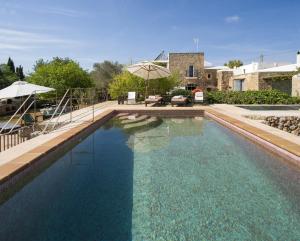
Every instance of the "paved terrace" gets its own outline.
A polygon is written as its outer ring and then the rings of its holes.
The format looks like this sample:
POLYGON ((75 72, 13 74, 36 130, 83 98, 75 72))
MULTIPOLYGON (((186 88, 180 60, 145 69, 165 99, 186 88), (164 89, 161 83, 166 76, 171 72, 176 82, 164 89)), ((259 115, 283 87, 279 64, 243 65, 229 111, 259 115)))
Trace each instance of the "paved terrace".
POLYGON ((234 106, 234 105, 221 104, 217 104, 215 105, 211 105, 211 108, 216 111, 234 118, 240 121, 260 129, 294 143, 300 145, 300 137, 290 133, 281 130, 267 125, 262 123, 262 120, 257 120, 246 118, 246 116, 259 116, 263 117, 270 116, 300 116, 300 111, 291 110, 285 111, 278 110, 274 111, 256 111, 248 110, 234 106))
MULTIPOLYGON (((192 107, 173 107, 169 106, 163 107, 154 107, 150 106, 146 107, 142 104, 132 105, 118 105, 115 101, 111 101, 94 105, 94 111, 95 120, 103 120, 107 114, 112 113, 113 110, 133 111, 134 110, 174 110, 178 111, 183 110, 204 110, 216 117, 250 133, 276 146, 280 147, 296 156, 300 160, 300 137, 285 132, 268 126, 263 124, 259 121, 246 118, 243 115, 253 114, 253 111, 247 111, 247 113, 239 108, 228 105, 218 105, 206 106, 196 105, 192 107)), ((93 116, 93 110, 91 106, 83 109, 73 112, 72 117, 73 122, 69 123, 50 133, 39 136, 18 145, 1 153, 0 154, 0 183, 26 167, 37 158, 42 156, 63 143, 85 129, 92 124, 93 116)), ((70 121, 70 114, 61 115, 60 121, 70 121)), ((296 164, 300 166, 300 161, 296 164)), ((292 113, 286 113, 289 115, 292 113)))

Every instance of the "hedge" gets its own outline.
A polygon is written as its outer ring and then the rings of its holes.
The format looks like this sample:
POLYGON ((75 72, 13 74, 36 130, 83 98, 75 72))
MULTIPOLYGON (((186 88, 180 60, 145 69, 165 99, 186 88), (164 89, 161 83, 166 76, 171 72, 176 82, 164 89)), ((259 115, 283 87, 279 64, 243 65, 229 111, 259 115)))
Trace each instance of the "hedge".
POLYGON ((216 103, 233 104, 300 104, 300 98, 296 97, 292 97, 285 93, 281 92, 277 90, 262 90, 260 91, 216 91, 206 92, 205 98, 207 103, 212 104, 216 103))

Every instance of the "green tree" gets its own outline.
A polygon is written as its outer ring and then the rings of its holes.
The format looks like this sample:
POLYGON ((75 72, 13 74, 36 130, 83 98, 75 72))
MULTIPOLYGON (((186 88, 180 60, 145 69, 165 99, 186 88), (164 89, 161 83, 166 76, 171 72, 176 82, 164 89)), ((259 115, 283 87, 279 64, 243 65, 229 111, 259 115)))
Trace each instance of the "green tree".
POLYGON ((93 65, 93 69, 90 74, 92 80, 97 88, 108 88, 109 82, 110 84, 113 80, 114 76, 120 74, 122 71, 123 65, 122 65, 117 62, 105 61, 101 63, 96 63, 93 65))
POLYGON ((56 57, 51 61, 38 60, 39 64, 34 66, 35 72, 31 73, 28 79, 29 82, 34 83, 40 85, 51 87, 57 90, 58 95, 63 95, 67 88, 87 88, 93 86, 92 82, 89 75, 87 71, 82 69, 78 63, 72 60, 67 58, 62 58, 56 57))
MULTIPOLYGON (((146 88, 146 84, 147 84, 145 80, 132 74, 127 71, 125 71, 120 74, 115 76, 113 81, 109 85, 109 92, 112 98, 115 99, 119 96, 123 95, 127 95, 128 91, 134 91, 144 95, 146 88)), ((164 94, 180 84, 180 82, 178 73, 175 73, 167 78, 153 79, 148 81, 148 94, 164 94)))
POLYGON ((40 67, 43 65, 47 64, 49 62, 45 62, 45 60, 41 58, 42 59, 38 59, 35 63, 33 67, 34 72, 35 71, 40 67))
POLYGON ((240 60, 229 60, 228 63, 225 63, 224 66, 228 66, 230 68, 239 67, 243 65, 243 62, 240 60))
POLYGON ((20 80, 24 80, 25 78, 25 76, 23 72, 23 68, 20 64, 20 66, 16 68, 16 74, 20 80))
POLYGON ((15 66, 13 60, 9 57, 7 64, 7 65, 10 69, 12 73, 15 73, 15 66))
POLYGON ((18 80, 18 76, 14 73, 11 71, 10 67, 6 64, 0 64, 0 88, 4 88, 8 86, 14 82, 18 80))

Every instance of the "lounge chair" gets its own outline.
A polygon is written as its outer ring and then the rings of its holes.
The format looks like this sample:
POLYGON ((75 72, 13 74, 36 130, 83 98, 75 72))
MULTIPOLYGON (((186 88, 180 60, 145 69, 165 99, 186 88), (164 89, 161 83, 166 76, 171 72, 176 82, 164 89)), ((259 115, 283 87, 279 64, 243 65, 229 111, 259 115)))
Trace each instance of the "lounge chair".
POLYGON ((127 104, 135 104, 136 102, 136 92, 128 92, 128 95, 127 104))
POLYGON ((147 106, 147 104, 151 104, 152 103, 156 104, 158 103, 162 104, 163 98, 161 96, 157 95, 152 95, 154 96, 150 96, 146 99, 145 100, 145 106, 147 106))
POLYGON ((35 121, 31 114, 27 113, 25 113, 22 118, 23 123, 26 127, 27 126, 31 125, 35 123, 35 121))
POLYGON ((171 100, 171 104, 172 106, 177 105, 186 105, 188 102, 188 98, 181 95, 177 96, 173 96, 171 100))
POLYGON ((22 123, 23 125, 31 128, 32 126, 32 131, 34 132, 36 130, 42 130, 42 126, 36 122, 35 121, 33 116, 29 113, 25 113, 22 118, 22 123))
POLYGON ((195 92, 194 102, 197 103, 203 103, 204 97, 203 96, 203 92, 198 91, 200 92, 195 92))

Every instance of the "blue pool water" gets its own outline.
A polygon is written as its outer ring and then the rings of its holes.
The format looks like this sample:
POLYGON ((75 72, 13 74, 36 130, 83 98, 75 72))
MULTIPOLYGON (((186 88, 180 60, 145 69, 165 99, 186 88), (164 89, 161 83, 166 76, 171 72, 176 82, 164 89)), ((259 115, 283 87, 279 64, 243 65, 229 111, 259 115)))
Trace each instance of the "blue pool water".
POLYGON ((300 172, 254 144, 211 120, 202 118, 170 119, 165 118, 158 125, 126 131, 115 118, 79 143, 7 200, 0 207, 0 240, 8 241, 13 240, 101 240, 105 241, 150 240, 300 240, 300 172))

